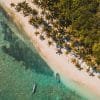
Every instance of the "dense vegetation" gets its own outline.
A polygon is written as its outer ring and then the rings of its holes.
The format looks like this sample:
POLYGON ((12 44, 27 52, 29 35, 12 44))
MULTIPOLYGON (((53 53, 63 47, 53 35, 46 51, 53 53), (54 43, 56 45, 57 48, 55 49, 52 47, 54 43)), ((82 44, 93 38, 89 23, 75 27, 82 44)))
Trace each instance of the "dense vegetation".
MULTIPOLYGON (((17 4, 16 9, 18 12, 23 11, 23 14, 26 16, 31 15, 31 19, 29 21, 30 24, 35 26, 37 29, 41 24, 43 28, 43 31, 45 31, 47 37, 49 38, 51 37, 56 43, 58 48, 60 48, 59 51, 61 54, 61 49, 64 48, 65 48, 67 52, 73 51, 74 53, 78 55, 86 61, 88 65, 92 66, 94 68, 95 66, 96 71, 99 71, 100 73, 100 29, 99 31, 100 25, 100 14, 99 9, 100 11, 99 4, 99 0, 33 0, 33 4, 34 2, 38 7, 42 8, 42 12, 41 16, 38 16, 38 11, 35 11, 37 10, 31 8, 25 1, 17 4)), ((53 43, 50 41, 47 43, 50 45, 53 43)), ((41 39, 44 40, 43 34, 42 36, 41 34, 41 39)), ((38 32, 34 33, 37 35, 40 33, 38 32)), ((13 6, 14 6, 14 4, 10 4, 13 6)))
MULTIPOLYGON (((53 20, 55 19, 57 20, 57 24, 61 26, 57 28, 60 30, 60 38, 64 36, 69 36, 70 38, 71 44, 72 42, 71 48, 73 48, 76 52, 77 53, 81 56, 90 64, 95 65, 93 64, 97 63, 100 69, 100 29, 99 31, 100 25, 100 14, 99 10, 100 10, 99 0, 41 0, 41 2, 39 2, 36 0, 33 1, 41 7, 44 8, 44 12, 46 10, 50 11, 50 14, 46 14, 53 20)), ((63 45, 64 41, 63 43, 60 45, 63 45)))

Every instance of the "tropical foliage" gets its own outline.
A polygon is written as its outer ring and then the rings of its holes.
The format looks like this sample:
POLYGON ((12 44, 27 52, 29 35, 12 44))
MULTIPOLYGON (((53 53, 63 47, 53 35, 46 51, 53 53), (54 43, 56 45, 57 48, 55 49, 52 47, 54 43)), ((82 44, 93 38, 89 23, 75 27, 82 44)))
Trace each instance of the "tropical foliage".
MULTIPOLYGON (((18 12, 22 11, 25 16, 27 16, 31 15, 31 17, 29 21, 29 23, 37 28, 39 28, 41 25, 43 28, 43 30, 45 34, 48 38, 52 38, 55 42, 59 52, 61 52, 61 48, 65 48, 67 52, 73 51, 82 58, 91 66, 96 66, 97 68, 95 69, 100 69, 100 30, 99 32, 100 26, 100 14, 99 9, 100 11, 99 4, 100 4, 99 0, 33 0, 32 2, 42 9, 41 16, 38 15, 38 11, 35 11, 37 10, 31 8, 26 1, 22 2, 17 4, 15 8, 18 12)), ((40 38, 44 40, 44 36, 40 34, 40 38)), ((51 42, 48 42, 49 45, 51 45, 51 42)), ((39 32, 37 32, 34 34, 39 34, 39 32)), ((12 7, 15 4, 11 4, 12 7)), ((100 70, 98 70, 99 71, 100 73, 100 70)))

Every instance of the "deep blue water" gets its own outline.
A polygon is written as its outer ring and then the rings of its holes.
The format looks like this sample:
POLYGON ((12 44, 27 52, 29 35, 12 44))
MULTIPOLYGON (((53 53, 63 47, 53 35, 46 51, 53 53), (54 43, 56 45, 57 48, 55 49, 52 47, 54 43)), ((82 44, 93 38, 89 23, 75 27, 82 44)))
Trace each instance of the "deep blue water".
POLYGON ((8 17, 4 14, 2 10, 0 10, 0 100, 85 100, 80 96, 78 95, 73 91, 68 88, 65 87, 62 83, 58 83, 53 74, 53 72, 45 62, 39 55, 35 49, 36 48, 31 49, 29 45, 23 41, 16 35, 19 32, 16 27, 10 28, 13 26, 10 22, 8 17), (32 95, 32 87, 35 82, 37 85, 36 91, 34 95, 32 95))

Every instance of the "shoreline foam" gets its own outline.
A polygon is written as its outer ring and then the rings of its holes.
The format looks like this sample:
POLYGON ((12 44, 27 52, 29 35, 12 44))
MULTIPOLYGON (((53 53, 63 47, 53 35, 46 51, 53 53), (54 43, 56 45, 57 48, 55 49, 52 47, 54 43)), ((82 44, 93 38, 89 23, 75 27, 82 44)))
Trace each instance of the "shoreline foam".
MULTIPOLYGON (((6 3, 4 0, 0 0, 1 5, 2 7, 8 14, 12 19, 16 25, 19 29, 19 30, 24 31, 25 31, 25 32, 27 36, 30 40, 31 42, 36 48, 39 53, 45 61, 49 64, 51 69, 56 73, 56 72, 60 74, 62 80, 65 84, 66 86, 66 82, 68 86, 68 84, 67 80, 70 79, 74 81, 74 83, 76 83, 78 87, 80 87, 85 88, 82 90, 86 90, 87 88, 87 92, 89 89, 89 92, 92 91, 91 94, 92 94, 92 92, 99 98, 100 96, 100 80, 95 77, 91 77, 85 72, 80 71, 76 69, 74 65, 70 62, 68 62, 68 57, 67 57, 64 55, 60 55, 60 56, 55 53, 56 51, 54 46, 50 47, 47 45, 47 41, 41 41, 38 36, 37 38, 34 34, 35 30, 34 29, 31 25, 29 25, 27 21, 28 21, 26 17, 25 19, 22 14, 17 13, 14 9, 10 7, 10 4, 11 0, 7 0, 6 3), (21 28, 20 26, 21 24, 21 28)), ((18 0, 17 0, 15 1, 20 1, 18 0)), ((85 95, 87 94, 86 92, 85 95)), ((15 2, 14 0, 13 2, 15 2)))

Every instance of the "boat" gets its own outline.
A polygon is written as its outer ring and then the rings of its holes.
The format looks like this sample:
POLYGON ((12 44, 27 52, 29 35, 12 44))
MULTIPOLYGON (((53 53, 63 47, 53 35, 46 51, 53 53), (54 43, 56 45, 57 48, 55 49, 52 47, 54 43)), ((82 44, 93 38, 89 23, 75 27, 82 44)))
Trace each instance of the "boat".
POLYGON ((58 83, 60 83, 60 77, 59 73, 56 73, 55 76, 58 83))
POLYGON ((33 84, 32 94, 34 94, 36 91, 36 84, 33 84))

